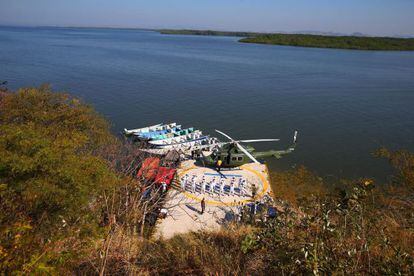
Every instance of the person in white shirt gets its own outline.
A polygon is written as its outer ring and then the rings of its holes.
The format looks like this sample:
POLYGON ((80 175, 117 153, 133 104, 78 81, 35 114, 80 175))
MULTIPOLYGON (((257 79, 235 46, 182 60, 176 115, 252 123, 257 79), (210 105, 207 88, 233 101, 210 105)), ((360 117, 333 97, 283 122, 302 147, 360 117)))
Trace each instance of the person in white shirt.
POLYGON ((202 190, 201 188, 203 195, 205 193, 206 187, 206 182, 204 177, 201 184, 202 188, 201 186, 202 190))
POLYGON ((188 179, 188 175, 186 173, 182 179, 181 183, 181 187, 184 191, 185 190, 187 183, 188 179))
POLYGON ((164 194, 167 190, 167 186, 166 182, 162 182, 162 191, 164 194))
POLYGON ((224 195, 225 180, 223 177, 220 182, 220 195, 224 195))
POLYGON ((192 190, 194 194, 196 190, 196 180, 197 179, 193 178, 192 183, 192 190))
POLYGON ((214 178, 210 181, 209 186, 209 193, 212 194, 214 192, 215 178, 214 178))
POLYGON ((243 179, 240 179, 239 183, 239 187, 241 196, 244 196, 245 194, 246 183, 246 179, 242 178, 243 179))

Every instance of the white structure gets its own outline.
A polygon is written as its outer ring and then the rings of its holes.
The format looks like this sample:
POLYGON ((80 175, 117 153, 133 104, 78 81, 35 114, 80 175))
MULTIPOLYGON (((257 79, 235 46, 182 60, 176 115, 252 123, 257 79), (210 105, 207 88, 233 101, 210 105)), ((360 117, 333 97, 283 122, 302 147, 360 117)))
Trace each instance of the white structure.
POLYGON ((206 189, 206 183, 205 179, 203 179, 201 185, 201 192, 204 193, 205 193, 206 189))
POLYGON ((213 197, 217 196, 226 197, 232 197, 236 196, 245 197, 249 194, 249 190, 250 190, 247 178, 241 175, 233 175, 227 178, 221 176, 217 176, 217 174, 208 174, 200 175, 188 174, 184 174, 181 179, 181 187, 182 189, 192 193, 208 194, 213 197))
POLYGON ((247 182, 245 178, 240 178, 239 181, 239 187, 240 195, 243 196, 245 195, 245 189, 247 185, 247 182))
POLYGON ((224 195, 225 180, 224 178, 221 178, 220 185, 220 195, 224 195))
POLYGON ((189 175, 185 174, 182 179, 181 183, 181 187, 184 191, 185 190, 188 180, 188 176, 189 175))
POLYGON ((192 181, 191 185, 192 183, 192 192, 195 193, 196 191, 196 181, 197 177, 194 175, 193 175, 192 179, 191 183, 192 181))
POLYGON ((216 184, 216 177, 212 177, 214 178, 210 181, 209 186, 209 191, 212 195, 214 192, 214 188, 216 184))

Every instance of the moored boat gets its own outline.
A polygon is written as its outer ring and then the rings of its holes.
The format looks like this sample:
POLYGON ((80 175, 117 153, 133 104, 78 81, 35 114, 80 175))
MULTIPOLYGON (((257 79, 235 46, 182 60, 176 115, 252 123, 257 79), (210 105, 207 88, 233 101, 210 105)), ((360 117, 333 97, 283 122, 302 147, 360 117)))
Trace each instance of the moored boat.
POLYGON ((181 125, 177 125, 171 128, 166 128, 161 130, 149 132, 139 133, 134 133, 133 135, 138 137, 139 138, 144 139, 148 139, 149 140, 160 135, 169 134, 173 134, 178 132, 182 130, 181 125))
POLYGON ((190 147, 205 145, 209 144, 210 137, 208 136, 204 136, 200 135, 199 137, 194 138, 194 139, 179 143, 175 143, 166 145, 157 145, 157 148, 164 149, 179 149, 192 148, 190 147))
POLYGON ((184 142, 189 141, 201 136, 202 134, 202 132, 198 130, 193 131, 195 132, 184 132, 184 134, 182 135, 177 136, 164 139, 154 139, 150 141, 149 140, 149 144, 156 145, 164 145, 175 144, 184 142))
POLYGON ((160 124, 158 124, 146 127, 134 129, 128 129, 124 128, 124 134, 131 135, 129 134, 137 133, 148 132, 152 131, 161 130, 163 125, 161 122, 160 124))
POLYGON ((190 133, 194 133, 196 130, 195 129, 191 127, 191 128, 184 129, 177 131, 169 133, 163 134, 158 135, 151 137, 150 141, 155 141, 166 140, 171 138, 178 137, 190 134, 190 133))

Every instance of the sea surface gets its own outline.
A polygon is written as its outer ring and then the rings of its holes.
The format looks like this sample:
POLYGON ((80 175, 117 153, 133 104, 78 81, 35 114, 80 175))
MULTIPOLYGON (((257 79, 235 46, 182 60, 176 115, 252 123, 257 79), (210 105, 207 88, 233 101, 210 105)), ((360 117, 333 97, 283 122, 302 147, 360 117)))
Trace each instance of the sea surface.
POLYGON ((124 128, 134 128, 162 122, 176 121, 187 127, 193 126, 224 140, 214 129, 224 131, 235 139, 280 138, 280 142, 265 143, 254 145, 258 150, 273 149, 284 149, 290 146, 294 129, 299 131, 298 144, 295 152, 279 160, 266 159, 271 169, 283 170, 300 165, 304 165, 324 177, 337 179, 344 178, 373 177, 383 180, 390 171, 386 161, 373 158, 371 153, 382 146, 392 149, 406 149, 414 151, 414 52, 357 51, 246 44, 238 43, 236 37, 220 37, 165 35, 150 31, 112 29, 0 27, 0 80, 7 80, 10 89, 50 83, 54 90, 69 92, 84 99, 112 122, 114 132, 119 132, 124 128))

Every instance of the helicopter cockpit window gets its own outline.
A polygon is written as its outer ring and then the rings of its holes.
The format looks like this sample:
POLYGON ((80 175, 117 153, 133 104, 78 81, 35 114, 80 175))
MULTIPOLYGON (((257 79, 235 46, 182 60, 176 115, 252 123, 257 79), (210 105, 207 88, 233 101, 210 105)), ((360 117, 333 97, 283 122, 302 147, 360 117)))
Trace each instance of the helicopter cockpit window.
POLYGON ((238 161, 242 161, 243 159, 242 155, 241 157, 240 155, 238 158, 238 161))
POLYGON ((236 161, 237 159, 237 157, 232 157, 232 161, 236 161))

